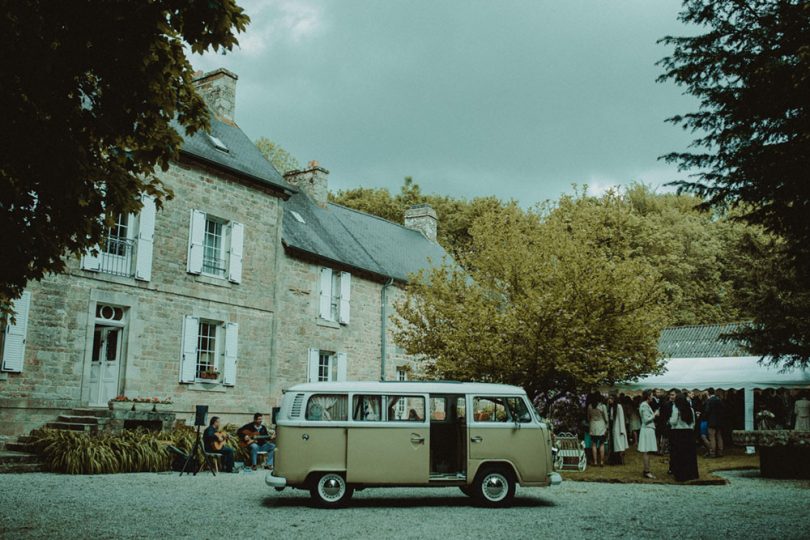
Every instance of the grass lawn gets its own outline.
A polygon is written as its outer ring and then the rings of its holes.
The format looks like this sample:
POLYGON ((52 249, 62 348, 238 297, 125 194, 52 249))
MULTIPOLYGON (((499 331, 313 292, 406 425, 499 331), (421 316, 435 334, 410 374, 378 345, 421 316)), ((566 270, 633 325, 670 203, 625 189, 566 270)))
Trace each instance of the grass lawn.
MULTIPOLYGON (((607 482, 614 483, 682 484, 668 474, 668 456, 651 455, 651 471, 656 479, 646 479, 642 477, 643 466, 641 454, 632 448, 625 452, 625 465, 607 465, 603 467, 594 467, 588 466, 585 472, 571 471, 562 471, 561 473, 565 481, 607 482)), ((725 484, 725 480, 713 474, 714 471, 740 469, 759 469, 759 459, 757 455, 745 455, 744 448, 733 447, 728 449, 724 457, 711 459, 702 457, 702 450, 698 448, 698 466, 700 478, 683 484, 698 485, 725 484)))

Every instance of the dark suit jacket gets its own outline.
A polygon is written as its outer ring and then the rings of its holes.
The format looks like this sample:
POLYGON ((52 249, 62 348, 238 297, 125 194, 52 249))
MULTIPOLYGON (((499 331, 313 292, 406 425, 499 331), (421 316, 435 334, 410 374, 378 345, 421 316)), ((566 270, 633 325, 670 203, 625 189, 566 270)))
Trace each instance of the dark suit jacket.
POLYGON ((707 420, 709 428, 722 428, 724 421, 724 403, 718 396, 714 395, 709 398, 706 403, 704 409, 704 419, 707 420))

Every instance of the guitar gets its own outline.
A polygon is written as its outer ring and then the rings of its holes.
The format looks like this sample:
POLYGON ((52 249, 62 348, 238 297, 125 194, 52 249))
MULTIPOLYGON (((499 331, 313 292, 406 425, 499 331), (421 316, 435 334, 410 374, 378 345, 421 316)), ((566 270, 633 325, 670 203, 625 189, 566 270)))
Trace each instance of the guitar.
POLYGON ((246 430, 239 433, 241 437, 239 443, 241 447, 246 447, 255 442, 265 440, 272 440, 276 437, 274 432, 268 432, 268 435, 262 435, 257 431, 248 431, 246 430))
POLYGON ((210 445, 211 449, 215 452, 219 452, 225 445, 227 441, 228 435, 223 432, 216 432, 214 435, 216 440, 211 442, 210 445))

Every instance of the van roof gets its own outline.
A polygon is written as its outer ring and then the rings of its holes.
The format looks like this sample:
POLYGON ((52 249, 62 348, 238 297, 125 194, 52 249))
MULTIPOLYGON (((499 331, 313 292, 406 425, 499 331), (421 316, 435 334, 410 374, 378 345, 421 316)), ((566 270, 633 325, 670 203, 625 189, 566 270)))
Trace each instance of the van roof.
POLYGON ((288 392, 351 392, 388 393, 392 392, 405 393, 465 394, 467 393, 525 395, 524 390, 517 386, 487 383, 444 381, 345 381, 341 382, 323 382, 298 384, 287 389, 288 392))

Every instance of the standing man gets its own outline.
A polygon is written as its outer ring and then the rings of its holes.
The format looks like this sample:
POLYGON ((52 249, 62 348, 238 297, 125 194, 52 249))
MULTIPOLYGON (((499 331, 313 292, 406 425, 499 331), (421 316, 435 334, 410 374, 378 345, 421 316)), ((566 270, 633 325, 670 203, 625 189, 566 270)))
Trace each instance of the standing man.
POLYGON ((218 453, 222 455, 222 470, 229 473, 233 472, 234 460, 234 449, 223 445, 227 439, 227 435, 219 431, 220 425, 219 416, 211 417, 209 425, 203 433, 203 448, 206 453, 218 453))
POLYGON ((713 388, 707 390, 709 397, 705 406, 705 419, 707 420, 709 445, 709 457, 722 457, 724 449, 722 430, 724 426, 724 404, 713 388))
POLYGON ((267 452, 266 468, 273 469, 275 444, 269 442, 274 438, 263 424, 263 415, 259 412, 255 413, 253 422, 245 425, 240 428, 238 433, 243 445, 250 450, 252 470, 256 470, 257 466, 257 461, 259 452, 267 452))
POLYGON ((669 453, 669 446, 668 442, 670 429, 669 418, 671 417, 677 392, 673 389, 668 392, 667 399, 661 402, 660 410, 660 414, 658 418, 656 427, 659 440, 659 454, 661 455, 669 453))

